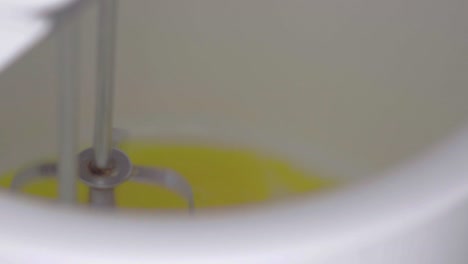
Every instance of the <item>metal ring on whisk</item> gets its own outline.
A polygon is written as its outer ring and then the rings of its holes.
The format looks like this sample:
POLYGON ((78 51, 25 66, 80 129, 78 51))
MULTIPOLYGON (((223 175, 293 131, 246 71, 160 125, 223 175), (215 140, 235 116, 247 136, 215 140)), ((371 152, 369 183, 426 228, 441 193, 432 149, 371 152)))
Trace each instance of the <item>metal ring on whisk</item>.
POLYGON ((79 156, 79 175, 81 180, 89 187, 103 189, 114 188, 126 181, 132 176, 132 165, 126 154, 117 149, 112 149, 111 152, 110 158, 112 166, 107 172, 101 169, 102 173, 93 168, 94 154, 94 150, 90 148, 81 152, 79 156))

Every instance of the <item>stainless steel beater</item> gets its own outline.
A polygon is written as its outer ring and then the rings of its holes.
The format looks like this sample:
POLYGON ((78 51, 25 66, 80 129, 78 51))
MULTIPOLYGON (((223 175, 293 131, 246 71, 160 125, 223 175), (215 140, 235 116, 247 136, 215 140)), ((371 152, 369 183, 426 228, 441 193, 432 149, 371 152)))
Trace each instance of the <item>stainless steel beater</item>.
POLYGON ((57 177, 59 184, 59 200, 64 203, 73 204, 77 202, 77 178, 81 179, 89 188, 89 202, 92 207, 111 208, 116 206, 114 189, 118 186, 128 180, 165 187, 183 197, 187 202, 190 211, 194 210, 194 202, 192 189, 186 180, 177 173, 169 169, 138 166, 134 166, 126 154, 118 149, 119 143, 125 139, 124 131, 113 128, 113 114, 115 51, 117 12, 117 0, 98 0, 99 16, 98 23, 96 103, 93 146, 83 151, 77 155, 78 107, 79 73, 80 64, 79 27, 80 10, 87 1, 79 1, 51 15, 55 21, 58 38, 59 78, 60 93, 59 100, 59 156, 58 163, 42 163, 22 170, 16 174, 11 185, 11 190, 18 191, 25 185, 31 182, 45 178, 57 177))

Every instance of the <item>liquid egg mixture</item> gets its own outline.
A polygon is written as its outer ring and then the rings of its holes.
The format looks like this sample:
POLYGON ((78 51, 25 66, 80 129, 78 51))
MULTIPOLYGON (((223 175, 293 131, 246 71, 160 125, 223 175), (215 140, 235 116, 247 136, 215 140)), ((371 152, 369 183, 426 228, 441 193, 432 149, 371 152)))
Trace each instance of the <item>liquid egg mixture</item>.
MULTIPOLYGON (((196 208, 231 206, 265 201, 295 195, 328 189, 336 185, 335 180, 328 178, 322 178, 310 173, 305 172, 284 161, 249 150, 181 144, 172 144, 142 141, 129 141, 119 146, 129 157, 134 165, 150 166, 168 168, 176 171, 186 179, 192 186, 196 208)), ((116 199, 118 206, 129 208, 186 208, 186 203, 184 199, 176 194, 161 187, 133 182, 127 182, 116 188, 116 199)), ((26 194, 50 198, 57 198, 57 183, 55 179, 45 179, 30 183, 21 190, 26 194)), ((79 181, 78 192, 80 202, 86 203, 88 199, 88 187, 79 181)), ((8 188, 15 172, 11 172, 0 177, 0 186, 8 188)))

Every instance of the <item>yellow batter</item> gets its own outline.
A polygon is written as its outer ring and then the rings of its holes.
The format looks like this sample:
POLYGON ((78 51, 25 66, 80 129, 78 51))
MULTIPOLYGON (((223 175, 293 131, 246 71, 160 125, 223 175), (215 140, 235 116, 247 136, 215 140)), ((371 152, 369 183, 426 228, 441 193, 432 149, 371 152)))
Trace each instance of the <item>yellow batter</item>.
MULTIPOLYGON (((251 151, 243 149, 234 149, 196 145, 183 145, 141 141, 130 141, 121 145, 121 149, 127 153, 132 161, 136 165, 154 166, 171 168, 185 177, 193 187, 196 207, 212 207, 236 205, 255 202, 324 189, 336 185, 332 180, 318 177, 304 172, 295 168, 286 162, 251 151)), ((121 207, 154 208, 185 208, 186 204, 182 198, 163 188, 135 183, 127 182, 116 189, 117 202, 121 207)), ((24 188, 25 193, 51 198, 57 198, 56 181, 51 179, 32 183, 24 188)), ((87 188, 80 182, 79 189, 79 198, 82 203, 87 202, 87 188)), ((13 173, 9 173, 0 178, 0 186, 9 187, 13 173)))

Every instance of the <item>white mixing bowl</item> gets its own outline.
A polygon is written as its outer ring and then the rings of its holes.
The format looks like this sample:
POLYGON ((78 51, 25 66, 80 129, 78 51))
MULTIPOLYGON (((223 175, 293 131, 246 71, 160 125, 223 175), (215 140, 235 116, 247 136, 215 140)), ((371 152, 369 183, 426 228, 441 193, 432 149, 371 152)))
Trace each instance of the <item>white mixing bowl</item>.
MULTIPOLYGON (((134 215, 124 213, 98 214, 82 209, 72 209, 0 193, 0 262, 5 263, 244 263, 382 264, 387 263, 411 264, 468 263, 468 128, 465 124, 468 113, 468 7, 464 1, 452 0, 313 0, 241 0, 235 1, 201 0, 195 1, 133 0, 120 2, 118 45, 116 124, 134 134, 205 139, 245 145, 286 156, 300 166, 350 180, 351 184, 326 194, 275 203, 215 212, 200 212, 193 217, 145 213, 134 215)), ((42 11, 69 2, 57 0, 0 1, 0 146, 0 173, 56 152, 56 96, 57 92, 54 34, 49 34, 51 23, 39 15, 42 11)), ((82 143, 88 143, 93 105, 94 69, 95 10, 90 6, 83 18, 83 45, 82 143)))

